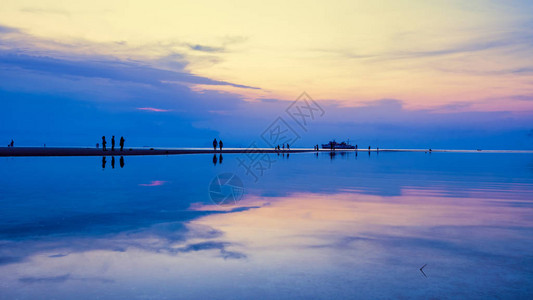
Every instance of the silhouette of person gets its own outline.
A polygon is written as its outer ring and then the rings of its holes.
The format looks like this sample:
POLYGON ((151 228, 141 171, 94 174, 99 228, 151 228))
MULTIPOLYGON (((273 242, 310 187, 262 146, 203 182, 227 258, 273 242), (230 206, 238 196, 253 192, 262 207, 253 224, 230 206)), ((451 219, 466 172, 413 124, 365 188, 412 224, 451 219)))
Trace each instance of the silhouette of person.
POLYGON ((98 150, 99 146, 99 143, 96 143, 96 147, 98 150))
POLYGON ((222 151, 223 145, 222 139, 221 141, 220 139, 219 144, 220 151, 222 151))
POLYGON ((214 149, 215 152, 218 144, 216 137, 213 141, 213 144, 212 142, 214 149))
POLYGON ((115 138, 116 137, 112 136, 111 143, 112 144, 111 147, 111 151, 114 151, 115 145, 115 138))
POLYGON ((287 150, 290 151, 290 147, 288 143, 287 144, 287 150))
POLYGON ((221 153, 219 156, 219 162, 218 160, 219 164, 222 164, 223 160, 223 157, 221 153))
POLYGON ((106 165, 106 158, 104 155, 102 158, 102 169, 105 169, 106 165))
POLYGON ((124 136, 121 136, 120 140, 119 144, 120 142, 120 151, 124 151, 123 150, 125 139, 122 137, 124 136))
POLYGON ((12 139, 10 143, 10 147, 14 147, 14 140, 12 139))
POLYGON ((369 146, 368 149, 369 153, 371 149, 371 146, 369 146))
POLYGON ((107 143, 105 137, 106 136, 102 136, 102 147, 103 151, 107 151, 106 146, 107 143))
POLYGON ((214 165, 216 166, 218 159, 217 161, 217 157, 215 153, 214 155, 213 157, 213 161, 212 159, 214 165))
POLYGON ((121 156, 119 161, 121 169, 122 168, 123 168, 125 163, 124 162, 124 158, 125 157, 121 156))
POLYGON ((112 156, 111 165, 111 166, 114 170, 115 163, 115 159, 114 156, 112 156))
POLYGON ((358 145, 356 143, 355 147, 356 151, 358 149, 358 145))

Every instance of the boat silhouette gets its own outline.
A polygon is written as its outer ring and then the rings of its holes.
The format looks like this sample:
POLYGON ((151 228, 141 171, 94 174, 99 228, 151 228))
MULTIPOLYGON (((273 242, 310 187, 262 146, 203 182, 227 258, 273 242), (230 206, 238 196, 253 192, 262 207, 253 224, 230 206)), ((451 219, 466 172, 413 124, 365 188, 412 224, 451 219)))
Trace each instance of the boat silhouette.
POLYGON ((322 144, 322 148, 325 149, 355 149, 355 146, 350 144, 349 141, 347 142, 344 141, 339 143, 334 140, 333 140, 326 144, 322 144))

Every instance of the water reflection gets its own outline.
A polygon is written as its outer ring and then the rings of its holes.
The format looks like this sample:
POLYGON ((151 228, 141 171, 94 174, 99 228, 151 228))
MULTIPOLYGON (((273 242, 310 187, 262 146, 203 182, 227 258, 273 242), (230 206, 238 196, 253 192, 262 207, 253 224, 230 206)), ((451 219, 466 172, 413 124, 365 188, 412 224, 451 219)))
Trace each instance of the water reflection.
MULTIPOLYGON (((255 185, 246 182, 248 192, 237 206, 215 206, 207 197, 207 183, 218 171, 235 170, 235 156, 227 155, 223 165, 221 155, 213 157, 214 168, 205 162, 209 155, 173 157, 130 157, 133 162, 122 172, 101 172, 93 166, 100 158, 10 160, 0 169, 2 197, 0 203, 0 298, 12 299, 23 298, 133 298, 141 294, 149 298, 221 299, 244 298, 446 298, 449 294, 459 298, 470 298, 473 291, 481 291, 480 298, 519 298, 533 294, 533 261, 528 254, 533 246, 533 175, 529 167, 531 156, 487 156, 399 155, 383 153, 370 159, 354 160, 357 155, 323 152, 293 155, 290 160, 278 160, 275 167, 255 185)), ((102 169, 106 164, 106 157, 102 157, 102 169)))
MULTIPOLYGON (((107 161, 107 157, 105 156, 103 156, 101 161, 102 169, 105 169, 107 161)), ((125 164, 124 158, 122 155, 119 160, 119 161, 120 168, 123 168, 125 164)), ((111 168, 114 169, 115 167, 115 158, 113 155, 111 158, 111 168)))

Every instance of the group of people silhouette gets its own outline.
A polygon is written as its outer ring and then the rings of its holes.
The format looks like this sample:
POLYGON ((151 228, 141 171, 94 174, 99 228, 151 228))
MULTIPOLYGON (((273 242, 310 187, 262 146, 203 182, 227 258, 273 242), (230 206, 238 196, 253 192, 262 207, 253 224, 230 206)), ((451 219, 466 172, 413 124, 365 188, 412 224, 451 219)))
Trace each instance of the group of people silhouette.
POLYGON ((223 144, 222 140, 219 140, 218 143, 216 137, 213 141, 214 152, 215 150, 216 152, 217 146, 218 144, 220 151, 222 151, 223 145, 223 144))
POLYGON ((290 146, 287 142, 286 146, 285 144, 282 144, 281 148, 280 145, 277 145, 277 147, 275 147, 275 150, 280 151, 282 150, 285 151, 285 147, 287 147, 287 150, 290 151, 290 146))
MULTIPOLYGON (((103 151, 107 151, 107 144, 106 137, 104 136, 102 136, 102 147, 103 151)), ((123 151, 125 140, 123 136, 121 136, 119 143, 120 147, 120 151, 123 151)), ((111 151, 114 151, 115 149, 115 136, 112 136, 111 141, 111 151)), ((99 144, 97 142, 96 147, 99 148, 99 144)))

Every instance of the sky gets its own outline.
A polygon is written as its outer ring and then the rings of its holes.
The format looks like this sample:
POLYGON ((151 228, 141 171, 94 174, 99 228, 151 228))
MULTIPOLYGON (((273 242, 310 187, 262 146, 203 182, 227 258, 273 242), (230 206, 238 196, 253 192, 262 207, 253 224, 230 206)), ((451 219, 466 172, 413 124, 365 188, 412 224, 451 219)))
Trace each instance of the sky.
POLYGON ((192 147, 209 147, 214 137, 223 139, 226 146, 247 147, 252 143, 267 146, 261 134, 280 118, 299 136, 293 147, 308 147, 335 139, 384 148, 533 149, 533 3, 526 1, 271 1, 47 1, 3 0, 0 9, 0 141, 6 144, 13 138, 19 146, 93 146, 102 135, 124 135, 129 146, 192 147), (286 112, 303 91, 321 111, 303 127, 286 112))

